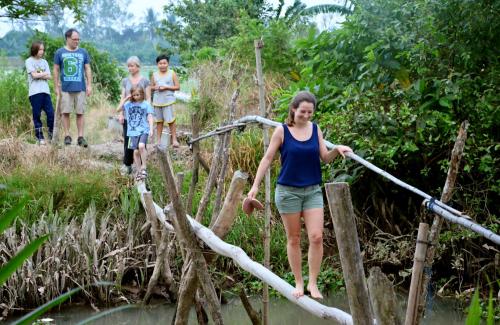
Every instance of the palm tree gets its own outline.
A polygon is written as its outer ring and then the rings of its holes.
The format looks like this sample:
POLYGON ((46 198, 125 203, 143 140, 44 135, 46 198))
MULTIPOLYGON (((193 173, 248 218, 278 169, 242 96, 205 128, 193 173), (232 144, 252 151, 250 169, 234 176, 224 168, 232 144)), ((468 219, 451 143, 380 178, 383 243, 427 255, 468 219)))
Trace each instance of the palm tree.
MULTIPOLYGON (((308 7, 303 3, 299 0, 295 0, 293 4, 287 8, 284 14, 284 19, 288 21, 299 19, 306 17, 310 17, 315 16, 319 14, 325 14, 338 13, 344 15, 348 15, 352 13, 352 2, 345 0, 343 5, 331 4, 325 4, 308 7)), ((275 11, 275 15, 274 19, 279 19, 284 6, 284 0, 280 0, 277 8, 275 11)))
POLYGON ((346 2, 345 0, 344 5, 330 4, 325 4, 313 6, 306 8, 302 10, 301 14, 307 16, 314 16, 319 14, 338 13, 344 15, 348 15, 352 13, 351 5, 347 6, 347 0, 346 2))

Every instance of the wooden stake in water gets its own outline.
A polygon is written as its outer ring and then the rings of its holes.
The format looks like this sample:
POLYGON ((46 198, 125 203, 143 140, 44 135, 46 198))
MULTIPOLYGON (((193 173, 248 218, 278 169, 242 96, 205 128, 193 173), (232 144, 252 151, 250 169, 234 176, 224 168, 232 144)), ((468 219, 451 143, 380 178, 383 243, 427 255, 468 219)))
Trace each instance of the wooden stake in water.
POLYGON ((350 309, 354 324, 373 324, 373 316, 371 310, 359 243, 349 187, 347 183, 329 183, 325 185, 328 202, 331 214, 343 272, 350 309))
POLYGON ((424 266, 428 242, 427 243, 428 237, 429 225, 425 223, 420 223, 419 226, 417 238, 416 248, 414 256, 414 261, 409 295, 408 298, 408 303, 405 321, 405 325, 410 325, 419 324, 416 322, 417 316, 417 312, 419 301, 419 294, 421 290, 422 280, 422 274, 424 266))
MULTIPOLYGON (((264 244, 264 266, 268 268, 270 267, 270 218, 271 214, 270 203, 270 169, 268 169, 265 174, 265 221, 264 244)), ((254 42, 256 57, 256 65, 259 94, 259 107, 261 116, 266 118, 265 101, 265 91, 261 59, 261 49, 263 48, 264 44, 262 40, 255 40, 254 42)), ((268 285, 264 283, 263 288, 263 306, 262 321, 264 325, 269 324, 269 296, 268 285)), ((268 127, 263 125, 264 152, 266 152, 269 145, 269 140, 268 127)))

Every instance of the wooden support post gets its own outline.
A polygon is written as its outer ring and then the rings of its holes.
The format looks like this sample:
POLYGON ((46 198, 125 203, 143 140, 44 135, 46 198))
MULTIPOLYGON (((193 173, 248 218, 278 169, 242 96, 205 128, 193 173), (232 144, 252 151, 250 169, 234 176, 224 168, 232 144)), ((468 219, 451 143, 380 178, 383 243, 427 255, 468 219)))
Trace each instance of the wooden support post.
POLYGON ((425 259, 428 243, 427 241, 428 237, 429 225, 425 223, 420 223, 417 236, 416 247, 414 255, 414 262, 412 270, 412 275, 407 308, 405 321, 405 325, 417 325, 416 321, 417 315, 419 294, 421 290, 422 278, 422 272, 424 267, 425 259))
MULTIPOLYGON (((200 163, 199 144, 200 143, 196 142, 192 144, 193 167, 192 168, 192 176, 186 204, 186 210, 191 216, 193 212, 192 209, 192 204, 197 183, 198 183, 199 167, 200 163)), ((200 128, 199 113, 195 111, 191 117, 192 133, 193 138, 197 138, 199 136, 200 128)))
POLYGON ((152 195, 149 191, 143 194, 146 215, 149 222, 151 226, 151 236, 157 248, 159 247, 161 238, 161 232, 159 228, 157 215, 156 211, 152 197, 152 195))
MULTIPOLYGON (((443 190, 440 201, 446 203, 450 201, 453 194, 456 179, 467 136, 467 129, 469 125, 469 121, 464 121, 461 125, 453 148, 447 178, 443 190)), ((426 257, 425 268, 430 270, 432 266, 441 228, 443 223, 443 218, 435 214, 432 226, 431 227, 428 241, 430 245, 427 250, 426 257)), ((420 289, 419 305, 416 319, 417 325, 424 314, 426 302, 427 290, 430 280, 430 273, 425 272, 423 276, 424 277, 420 289)))
POLYGON ((325 185, 326 192, 329 206, 332 217, 343 272, 350 309, 354 324, 358 324, 362 325, 373 324, 373 316, 371 310, 365 277, 356 226, 354 214, 348 183, 341 183, 329 183, 325 185))
POLYGON ((51 143, 53 147, 57 147, 59 143, 59 135, 60 131, 62 114, 61 113, 61 96, 56 96, 56 107, 54 117, 54 126, 51 143))
POLYGON ((223 206, 217 218, 213 218, 211 223, 210 228, 215 234, 223 239, 233 225, 237 210, 240 204, 242 194, 248 178, 248 174, 242 172, 238 170, 233 175, 231 183, 224 201, 223 206))
MULTIPOLYGON (((154 268, 153 273, 148 284, 147 291, 144 297, 143 301, 146 305, 149 301, 153 290, 157 284, 161 274, 162 274, 162 267, 164 267, 164 262, 167 257, 167 235, 166 231, 163 231, 160 244, 156 251, 157 251, 155 264, 154 268)), ((170 290, 171 283, 166 284, 170 290)), ((170 281, 174 281, 171 278, 170 281)))
MULTIPOLYGON (((231 132, 226 132, 223 136, 223 143, 222 162, 221 166, 217 180, 217 188, 216 195, 213 207, 212 220, 218 216, 221 205, 222 197, 224 186, 230 155, 229 151, 231 143, 231 132)), ((234 117, 236 109, 236 102, 239 95, 239 88, 233 92, 229 106, 229 113, 228 120, 232 121, 234 117)))
POLYGON ((248 315, 252 323, 252 325, 261 325, 261 318, 259 314, 254 310, 246 294, 245 290, 243 286, 242 285, 239 289, 239 296, 244 308, 248 315))
POLYGON ((198 156, 199 162, 202 167, 206 172, 208 175, 210 172, 210 168, 207 162, 198 154, 198 156))
MULTIPOLYGON (((268 169, 265 174, 265 215, 264 238, 264 266, 270 269, 270 223, 271 215, 270 200, 271 196, 270 193, 271 184, 270 177, 270 170, 268 169)), ((256 65, 257 77, 259 92, 259 103, 260 115, 265 118, 267 115, 265 109, 265 87, 262 68, 261 55, 261 51, 264 46, 262 39, 260 40, 255 40, 254 43, 256 58, 256 65)), ((262 321, 264 325, 269 324, 269 290, 268 286, 265 282, 263 285, 263 299, 262 297, 263 304, 262 321)), ((263 125, 264 152, 266 152, 269 145, 269 140, 268 127, 263 125)))
MULTIPOLYGON (((239 171, 236 171, 233 176, 229 190, 218 218, 215 221, 212 229, 216 235, 222 239, 225 237, 231 228, 236 216, 237 208, 240 204, 241 198, 248 175, 239 171)), ((196 270, 194 265, 190 264, 182 277, 179 292, 179 302, 181 297, 187 301, 194 302, 194 293, 198 284, 198 279, 196 276, 196 270)), ((211 263, 218 255, 211 254, 205 257, 207 264, 211 263)), ((190 308, 177 309, 177 313, 188 314, 190 308)))
MULTIPOLYGON (((166 148, 159 148, 159 154, 161 169, 166 185, 175 213, 175 218, 177 221, 174 225, 178 237, 185 247, 187 251, 186 258, 186 262, 194 264, 196 274, 208 304, 214 324, 223 324, 220 306, 213 284, 210 277, 205 259, 204 259, 194 233, 188 220, 177 190, 174 177, 172 170, 169 156, 166 148)), ((187 324, 188 319, 185 313, 182 318, 176 315, 175 324, 187 324)), ((179 297, 178 306, 181 306, 185 303, 179 297)))
POLYGON ((399 316, 396 297, 392 283, 389 280, 379 267, 374 267, 370 269, 370 275, 368 279, 368 285, 370 297, 374 312, 377 325, 401 325, 402 322, 399 316))
POLYGON ((214 150, 214 154, 212 158, 212 161, 209 174, 202 197, 199 204, 195 219, 196 221, 201 222, 203 218, 204 213, 208 205, 209 200, 215 183, 219 168, 219 164, 223 151, 224 144, 223 143, 223 135, 219 135, 214 150))

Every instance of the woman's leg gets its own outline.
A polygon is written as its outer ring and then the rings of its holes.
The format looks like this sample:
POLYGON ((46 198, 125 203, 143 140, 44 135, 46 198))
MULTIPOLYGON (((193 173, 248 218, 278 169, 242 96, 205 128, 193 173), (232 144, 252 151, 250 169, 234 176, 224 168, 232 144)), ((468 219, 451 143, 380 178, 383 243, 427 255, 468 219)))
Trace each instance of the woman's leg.
POLYGON ((301 223, 300 219, 301 215, 301 211, 297 213, 283 214, 281 215, 284 225, 286 233, 287 239, 287 253, 288 259, 292 272, 294 275, 296 288, 293 294, 297 298, 304 295, 304 284, 302 276, 301 265, 302 260, 300 244, 301 223))
POLYGON ((309 280, 307 288, 310 292, 312 297, 320 299, 323 298, 317 286, 317 280, 320 270, 323 254, 323 227, 324 217, 322 208, 314 208, 303 211, 304 222, 306 227, 309 241, 308 259, 309 269, 309 280))

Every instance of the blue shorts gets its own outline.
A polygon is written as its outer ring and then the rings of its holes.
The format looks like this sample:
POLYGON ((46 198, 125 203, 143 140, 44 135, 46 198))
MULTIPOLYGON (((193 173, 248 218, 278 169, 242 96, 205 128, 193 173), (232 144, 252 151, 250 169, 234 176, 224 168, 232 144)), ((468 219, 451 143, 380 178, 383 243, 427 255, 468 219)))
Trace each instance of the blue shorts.
POLYGON ((295 213, 314 208, 323 208, 323 194, 320 185, 315 185, 304 187, 296 187, 277 184, 275 191, 275 203, 280 214, 295 213))
POLYGON ((148 134, 144 133, 138 136, 133 136, 129 137, 128 145, 128 149, 134 150, 139 148, 139 143, 147 144, 148 134))

